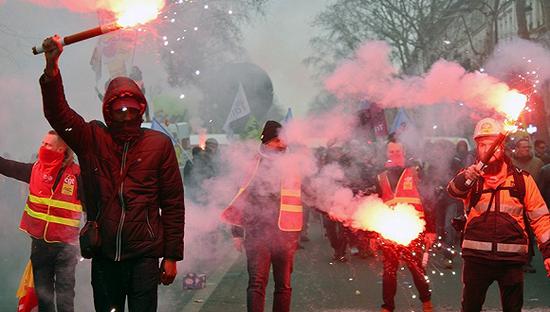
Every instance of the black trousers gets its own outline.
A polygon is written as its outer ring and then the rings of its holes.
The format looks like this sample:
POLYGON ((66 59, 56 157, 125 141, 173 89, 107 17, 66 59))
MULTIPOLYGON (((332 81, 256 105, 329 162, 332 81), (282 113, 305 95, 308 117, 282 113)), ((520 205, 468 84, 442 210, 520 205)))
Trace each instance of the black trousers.
POLYGON ((395 308, 394 298, 397 290, 397 273, 399 262, 400 260, 404 261, 412 275, 414 283, 419 293, 419 299, 423 302, 429 301, 431 297, 431 293, 429 289, 429 284, 425 278, 425 271, 422 264, 423 251, 421 247, 412 249, 393 245, 384 245, 382 248, 384 258, 383 263, 383 303, 382 307, 388 310, 393 311, 395 308))
POLYGON ((33 239, 31 246, 31 259, 36 293, 38 300, 38 307, 40 312, 55 312, 57 307, 57 312, 74 312, 75 282, 75 269, 77 262, 77 256, 79 251, 77 246, 64 243, 48 243, 43 240, 33 239))
POLYGON ((116 262, 112 260, 98 257, 92 260, 92 282, 95 311, 100 312, 124 311, 126 298, 128 299, 128 307, 130 312, 153 312, 157 310, 157 290, 160 276, 159 261, 157 258, 140 258, 116 262))
POLYGON ((264 312, 266 287, 269 279, 270 268, 273 264, 274 292, 274 298, 272 311, 277 312, 286 312, 290 311, 291 297, 292 290, 291 285, 291 276, 293 268, 294 255, 298 245, 299 232, 290 232, 286 233, 279 233, 272 236, 252 237, 248 236, 245 240, 245 245, 247 260, 247 266, 249 277, 247 292, 247 312, 264 312))
POLYGON ((523 281, 524 275, 522 265, 518 264, 479 263, 468 259, 464 259, 462 278, 463 285, 462 308, 463 312, 480 312, 486 297, 486 293, 490 285, 496 280, 499 286, 502 308, 502 312, 520 312, 523 304, 523 281))
POLYGON ((334 251, 334 257, 337 258, 345 256, 349 241, 349 234, 347 229, 339 222, 333 220, 323 215, 323 225, 325 229, 327 238, 329 239, 330 244, 334 251))

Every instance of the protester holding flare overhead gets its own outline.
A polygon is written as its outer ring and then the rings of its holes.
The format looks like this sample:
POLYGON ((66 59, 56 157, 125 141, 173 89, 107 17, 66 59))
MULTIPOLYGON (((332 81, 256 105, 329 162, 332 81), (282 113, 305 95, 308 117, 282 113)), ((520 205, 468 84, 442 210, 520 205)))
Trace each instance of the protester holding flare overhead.
POLYGON ((10 177, 29 184, 29 195, 23 213, 20 225, 20 229, 28 234, 32 238, 31 253, 31 259, 35 290, 38 300, 38 311, 43 312, 55 312, 57 307, 58 312, 74 312, 75 282, 75 268, 77 263, 78 249, 77 244, 82 208, 78 194, 80 186, 79 181, 80 169, 78 165, 74 163, 72 151, 55 131, 51 130, 44 137, 38 153, 38 160, 33 163, 22 163, 0 157, 0 174, 10 177))
MULTIPOLYGON (((527 223, 532 227, 544 259, 544 264, 550 278, 550 216, 546 205, 531 175, 526 172, 516 168, 505 154, 503 143, 500 143, 491 158, 486 163, 486 168, 482 170, 475 164, 464 169, 449 182, 448 189, 450 195, 463 200, 467 215, 462 244, 463 267, 462 278, 463 283, 462 304, 462 311, 471 312, 481 311, 488 288, 496 280, 499 285, 503 311, 521 311, 523 300, 524 273, 522 267, 528 261, 528 236, 526 230, 527 223), (467 181, 475 181, 468 185, 467 181)), ((474 131, 474 139, 476 143, 478 160, 488 158, 492 146, 502 133, 502 124, 491 118, 485 118, 478 122, 474 131)))
POLYGON ((45 116, 53 127, 78 156, 82 171, 85 198, 89 208, 94 208, 98 215, 96 219, 101 243, 92 260, 92 284, 94 292, 95 311, 123 311, 127 297, 130 312, 143 311, 157 311, 157 285, 161 282, 166 285, 173 283, 177 273, 176 262, 183 259, 184 209, 183 186, 174 149, 170 139, 160 132, 140 128, 147 103, 140 88, 131 78, 117 77, 110 82, 103 100, 103 114, 106 125, 98 121, 87 122, 67 105, 57 61, 63 49, 58 36, 47 38, 43 43, 46 59, 46 68, 40 80, 45 116), (159 271, 159 257, 163 259, 159 271))
POLYGON ((277 121, 266 121, 261 138, 262 143, 260 150, 237 195, 222 214, 222 220, 234 226, 232 231, 236 248, 241 251, 243 244, 246 253, 249 278, 247 293, 247 311, 252 312, 259 312, 264 311, 265 299, 265 292, 269 277, 270 268, 273 264, 273 274, 275 285, 273 307, 273 311, 280 312, 290 312, 291 296, 291 274, 293 269, 294 255, 297 248, 303 221, 303 211, 301 199, 301 181, 289 168, 288 164, 283 164, 283 157, 287 147, 283 139, 278 135, 282 126, 277 121))

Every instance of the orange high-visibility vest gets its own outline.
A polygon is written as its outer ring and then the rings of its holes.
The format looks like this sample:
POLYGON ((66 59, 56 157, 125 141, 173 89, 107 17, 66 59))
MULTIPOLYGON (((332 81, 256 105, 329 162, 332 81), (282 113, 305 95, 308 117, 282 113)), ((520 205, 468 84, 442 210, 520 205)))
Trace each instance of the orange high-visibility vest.
POLYGON ((394 191, 392 190, 387 171, 383 172, 377 176, 381 191, 381 198, 386 205, 395 205, 399 203, 406 203, 414 206, 417 211, 424 212, 417 186, 417 176, 415 168, 408 167, 404 169, 401 175, 394 191))
POLYGON ((44 178, 45 174, 39 162, 36 162, 33 167, 29 185, 29 194, 20 225, 20 229, 35 238, 44 240, 48 242, 76 243, 79 235, 80 220, 82 212, 82 207, 78 195, 78 185, 76 177, 80 174, 80 167, 74 163, 68 164, 61 176, 55 190, 52 190, 56 177, 44 178))
MULTIPOLYGON (((297 177, 283 177, 281 183, 280 200, 278 224, 279 229, 283 231, 301 231, 303 224, 303 208, 301 200, 301 180, 297 177)), ((262 157, 257 157, 256 163, 240 188, 238 192, 228 206, 222 213, 221 217, 223 222, 238 226, 243 226, 243 205, 242 200, 247 196, 243 196, 246 192, 250 184, 255 176, 262 157)))

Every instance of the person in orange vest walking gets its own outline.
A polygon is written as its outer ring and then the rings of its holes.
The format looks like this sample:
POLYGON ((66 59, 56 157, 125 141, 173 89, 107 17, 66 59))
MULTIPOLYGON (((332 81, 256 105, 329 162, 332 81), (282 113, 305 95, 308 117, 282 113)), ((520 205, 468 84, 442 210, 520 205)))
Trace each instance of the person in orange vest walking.
POLYGON ((58 312, 74 312, 75 280, 75 268, 77 263, 80 222, 82 211, 82 207, 79 197, 79 182, 80 168, 73 160, 73 153, 55 131, 51 130, 44 137, 38 153, 38 160, 34 163, 22 163, 0 157, 0 174, 10 177, 29 184, 29 193, 19 228, 32 238, 31 253, 32 272, 34 277, 35 292, 38 298, 38 311, 43 312, 55 312, 57 307, 58 312))
POLYGON ((406 203, 415 207, 423 216, 426 222, 426 231, 407 246, 386 243, 382 245, 383 257, 383 299, 382 312, 394 311, 395 307, 394 299, 397 289, 397 269, 400 260, 404 261, 410 270, 415 285, 419 293, 419 298, 423 305, 423 311, 432 312, 431 294, 428 282, 425 278, 424 257, 425 252, 433 243, 435 239, 435 228, 432 215, 424 207, 419 190, 418 167, 406 165, 405 153, 403 145, 395 141, 390 141, 387 145, 387 160, 384 171, 377 176, 377 192, 386 205, 395 205, 399 203, 406 203))
POLYGON ((275 121, 267 121, 262 132, 261 138, 262 144, 253 166, 236 196, 222 214, 222 220, 232 225, 232 232, 237 250, 242 250, 243 245, 247 258, 247 266, 249 277, 247 292, 247 311, 252 312, 264 312, 266 286, 269 279, 270 266, 273 265, 274 291, 273 311, 280 312, 289 311, 291 302, 291 275, 293 268, 294 256, 302 228, 303 212, 301 197, 301 180, 283 168, 281 159, 286 150, 286 145, 279 135, 282 125, 275 121))
MULTIPOLYGON (((499 284, 502 307, 503 311, 521 311, 523 300, 524 270, 522 266, 528 262, 529 239, 525 228, 528 221, 537 240, 548 276, 550 277, 550 214, 533 178, 530 174, 515 167, 504 152, 504 144, 501 143, 482 171, 475 164, 467 167, 450 181, 447 189, 450 195, 462 200, 466 209, 466 222, 463 230, 462 253, 463 261, 462 280, 463 284, 462 301, 462 311, 469 312, 481 311, 489 287, 495 280, 499 284)), ((476 143, 478 160, 485 158, 492 145, 503 131, 501 123, 489 117, 479 121, 474 130, 474 139, 476 143)))

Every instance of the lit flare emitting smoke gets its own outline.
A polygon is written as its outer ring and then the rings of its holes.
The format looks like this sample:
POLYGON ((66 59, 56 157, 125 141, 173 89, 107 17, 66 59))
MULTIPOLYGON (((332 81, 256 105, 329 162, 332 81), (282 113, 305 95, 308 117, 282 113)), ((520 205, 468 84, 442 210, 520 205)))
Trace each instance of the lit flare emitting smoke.
POLYGON ((198 146, 203 150, 207 149, 206 148, 207 133, 206 129, 202 128, 201 128, 199 132, 199 139, 198 146))
MULTIPOLYGON (((501 101, 501 105, 495 108, 500 113, 504 115, 506 119, 504 122, 503 132, 499 133, 497 139, 493 142, 488 151, 480 161, 476 164, 476 168, 481 171, 485 168, 496 151, 510 133, 514 133, 517 129, 516 123, 519 116, 526 106, 527 97, 516 90, 512 90, 503 94, 501 101)), ((467 186, 471 186, 476 180, 469 179, 465 182, 467 186)))
MULTIPOLYGON (((156 19, 165 4, 163 0, 124 0, 111 3, 108 9, 112 11, 116 17, 116 21, 111 23, 92 28, 78 33, 63 37, 60 43, 64 46, 92 38, 121 29, 135 26, 139 24, 144 24, 153 20, 156 19)), ((39 44, 32 48, 32 50, 34 55, 40 54, 44 52, 42 44, 39 44)))
MULTIPOLYGON (((356 211, 352 215, 350 220, 345 221, 352 228, 360 230, 377 232, 385 239, 401 245, 407 246, 421 234, 425 229, 425 222, 420 211, 416 210, 414 206, 404 203, 400 203, 394 206, 388 206, 378 197, 373 195, 363 199, 359 204, 356 211)), ((337 220, 339 216, 334 216, 337 220)))

